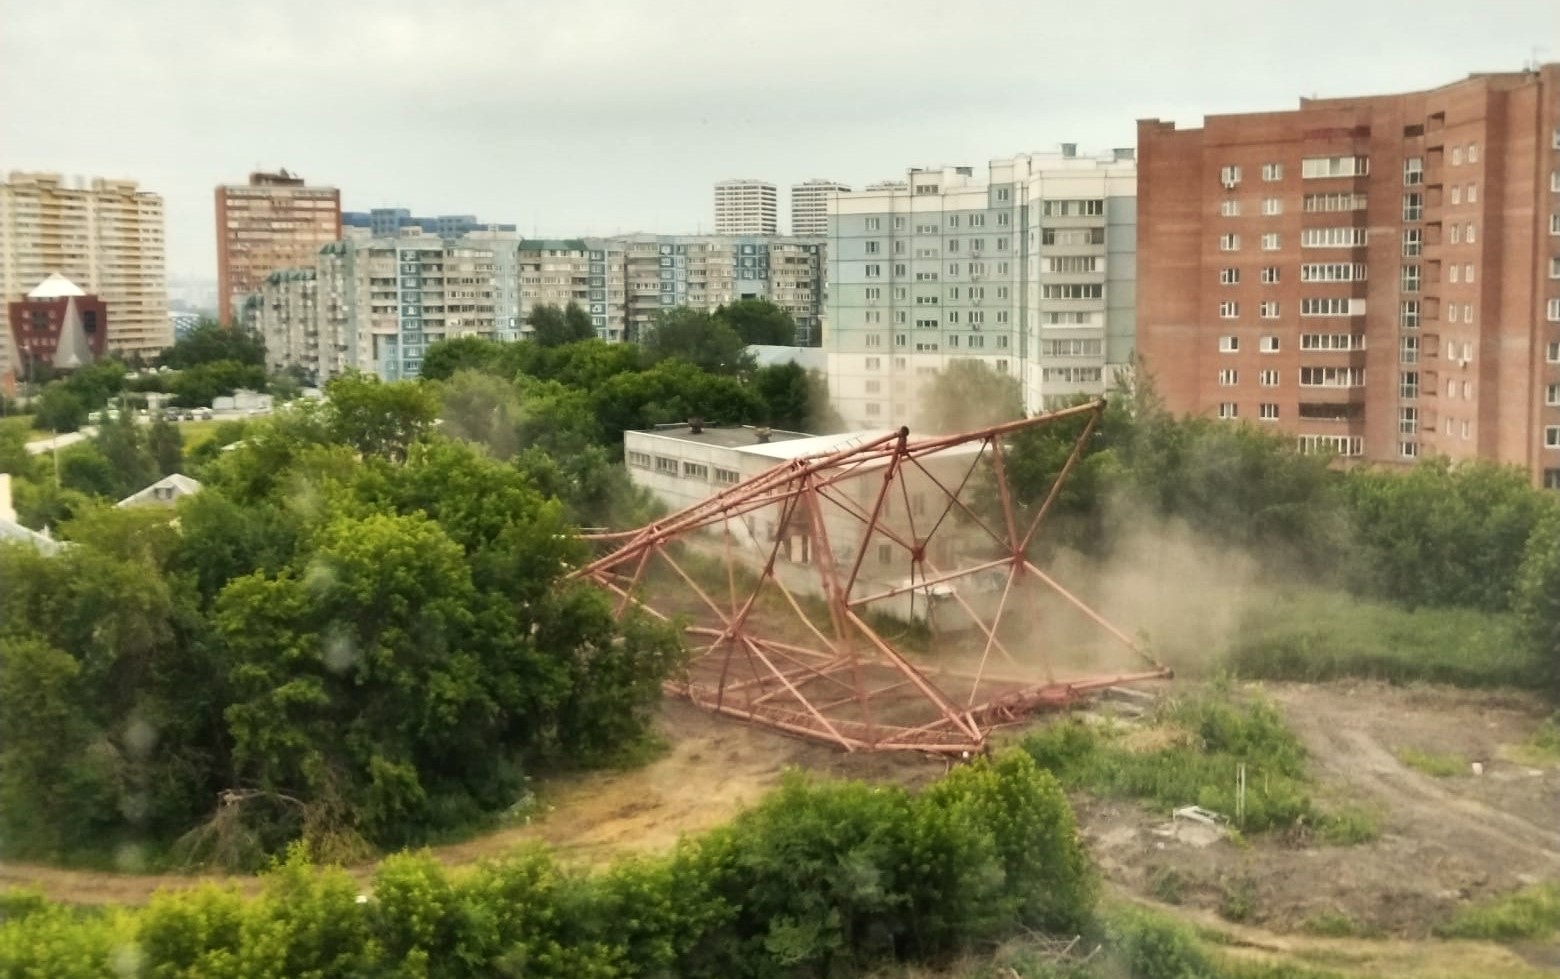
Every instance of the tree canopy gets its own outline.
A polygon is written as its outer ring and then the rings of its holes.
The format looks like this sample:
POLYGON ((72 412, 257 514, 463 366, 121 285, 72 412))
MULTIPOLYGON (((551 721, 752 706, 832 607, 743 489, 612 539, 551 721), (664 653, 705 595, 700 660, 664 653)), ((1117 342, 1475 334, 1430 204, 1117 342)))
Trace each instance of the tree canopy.
POLYGON ((660 312, 640 341, 652 363, 670 359, 681 360, 703 371, 718 374, 737 374, 750 369, 752 364, 742 337, 720 316, 685 307, 660 312))
POLYGON ((263 340, 258 334, 235 327, 225 326, 213 320, 203 318, 197 325, 163 353, 160 359, 161 364, 179 370, 224 362, 228 362, 265 369, 265 348, 263 340))
POLYGON ((794 345, 796 328, 794 320, 790 313, 766 299, 742 299, 718 308, 714 315, 733 329, 745 345, 794 345))

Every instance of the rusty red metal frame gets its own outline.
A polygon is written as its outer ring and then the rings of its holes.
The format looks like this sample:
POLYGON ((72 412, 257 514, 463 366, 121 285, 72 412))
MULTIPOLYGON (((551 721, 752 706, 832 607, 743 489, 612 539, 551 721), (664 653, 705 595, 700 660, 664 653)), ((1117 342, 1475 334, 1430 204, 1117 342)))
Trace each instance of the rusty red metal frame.
POLYGON ((829 452, 787 461, 635 531, 586 535, 612 550, 571 574, 613 592, 619 616, 634 608, 684 627, 690 655, 687 671, 666 688, 710 710, 854 750, 908 750, 959 754, 980 749, 993 728, 1038 709, 1064 706, 1092 689, 1168 676, 1170 670, 1029 558, 1030 547, 1103 415, 1103 399, 961 434, 912 439, 905 428, 829 452), (1058 679, 1045 649, 1014 652, 999 636, 1006 616, 1013 614, 1015 588, 1029 581, 1050 591, 1142 662, 1142 668, 1058 679), (900 649, 871 614, 899 596, 931 602, 934 586, 942 586, 975 627, 974 670, 944 665, 940 636, 919 656, 900 649), (1007 480, 1004 440, 1015 433, 1080 416, 1088 416, 1068 458, 1027 525, 1020 520, 1007 480), (899 548, 909 559, 909 584, 868 589, 861 570, 870 544, 899 548), (932 540, 952 525, 979 541, 989 555, 950 569, 938 569, 927 557, 932 540), (951 583, 994 572, 1003 575, 1000 600, 991 614, 979 612, 951 583), (977 470, 988 460, 1002 519, 996 530, 965 498, 977 470), (940 507, 919 527, 906 485, 908 475, 941 493, 940 507), (809 557, 784 575, 777 571, 784 543, 800 536, 809 557), (763 512, 778 516, 772 540, 754 547, 750 521, 763 512), (956 485, 933 472, 932 460, 972 458, 956 485), (881 477, 869 506, 848 496, 851 481, 881 477), (720 567, 720 585, 711 587, 688 569, 691 561, 720 567), (674 596, 657 596, 649 584, 656 573, 675 586, 674 596), (885 513, 897 499, 909 526, 889 526, 885 513), (800 598, 785 576, 815 584, 817 595, 800 598), (843 521, 859 529, 853 542, 830 540, 843 521), (766 621, 758 614, 765 598, 782 621, 766 621), (849 561, 836 562, 837 544, 853 544, 849 561), (737 546, 733 523, 749 531, 748 543, 737 546), (1018 659, 1025 654, 1039 657, 1026 674, 1018 659), (1005 671, 987 670, 997 652, 1005 671), (837 515, 833 529, 824 512, 837 515))

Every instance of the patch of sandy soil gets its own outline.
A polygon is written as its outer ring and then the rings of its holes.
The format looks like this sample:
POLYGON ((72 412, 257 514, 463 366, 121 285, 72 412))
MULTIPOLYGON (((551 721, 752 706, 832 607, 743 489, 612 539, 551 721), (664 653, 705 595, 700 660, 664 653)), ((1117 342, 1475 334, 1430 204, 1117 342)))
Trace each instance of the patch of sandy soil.
POLYGON ((1211 843, 1164 833, 1170 813, 1151 813, 1132 803, 1078 799, 1079 820, 1107 879, 1132 893, 1171 895, 1183 908, 1243 912, 1246 921, 1289 932, 1319 914, 1344 915, 1373 932, 1421 939, 1464 904, 1538 881, 1560 879, 1560 767, 1530 768, 1500 761, 1500 747, 1528 739, 1545 715, 1540 705, 1523 697, 1435 688, 1398 688, 1377 684, 1274 685, 1266 688, 1310 753, 1323 804, 1353 803, 1379 813, 1383 833, 1376 842, 1353 846, 1327 846, 1310 839, 1265 837, 1239 844, 1226 839, 1211 843), (1406 748, 1484 761, 1484 775, 1432 778, 1401 764, 1396 754, 1406 748))

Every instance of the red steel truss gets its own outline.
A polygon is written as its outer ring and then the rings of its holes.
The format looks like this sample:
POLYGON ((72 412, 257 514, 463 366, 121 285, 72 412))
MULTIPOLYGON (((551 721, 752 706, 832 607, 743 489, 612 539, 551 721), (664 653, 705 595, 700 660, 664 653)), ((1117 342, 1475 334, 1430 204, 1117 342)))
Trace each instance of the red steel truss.
POLYGON ((682 623, 690 645, 687 672, 666 687, 707 709, 854 750, 909 750, 960 754, 981 749, 992 729, 1038 709, 1065 705, 1089 690, 1170 675, 1168 669, 1028 557, 1030 547, 1102 416, 1104 400, 970 432, 912 439, 905 428, 835 451, 789 460, 636 531, 589 535, 615 549, 572 573, 615 594, 619 616, 634 606, 660 619, 682 623), (1015 433, 1082 415, 1088 418, 1066 462, 1026 526, 1016 512, 1004 465, 1004 439, 1015 433), (1059 678, 1032 618, 1073 609, 1095 634, 1124 649, 1134 667, 1059 678), (902 554, 910 576, 898 584, 871 583, 862 571, 865 557, 902 554), (968 499, 980 484, 994 488, 1003 523, 997 528, 968 499), (933 566, 938 536, 956 535, 963 546, 955 567, 933 566), (884 632, 912 634, 918 600, 925 618, 922 648, 914 651, 884 632), (957 642, 929 611, 933 603, 953 613, 964 637, 957 642), (985 587, 984 607, 963 589, 979 575, 985 587), (912 478, 921 490, 915 507, 905 486, 912 478), (1030 588, 1052 597, 1047 600, 1023 597, 1030 588), (898 523, 887 518, 891 507, 902 514, 898 523))

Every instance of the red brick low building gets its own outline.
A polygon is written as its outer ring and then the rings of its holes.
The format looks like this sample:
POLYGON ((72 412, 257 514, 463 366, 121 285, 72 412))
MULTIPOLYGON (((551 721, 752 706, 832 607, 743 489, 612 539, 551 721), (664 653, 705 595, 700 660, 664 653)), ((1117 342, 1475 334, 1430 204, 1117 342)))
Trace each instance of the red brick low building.
POLYGON ((1139 122, 1137 348, 1169 409, 1249 421, 1291 433, 1307 448, 1376 462, 1409 461, 1427 455, 1489 459, 1525 467, 1537 483, 1560 489, 1560 63, 1528 71, 1477 75, 1433 90, 1388 96, 1302 100, 1298 110, 1208 117, 1201 129, 1183 130, 1155 119, 1139 122))
POLYGON ((101 299, 86 293, 62 276, 53 273, 23 299, 9 303, 9 326, 13 343, 15 374, 19 380, 26 380, 31 372, 44 365, 56 371, 69 371, 101 358, 107 345, 108 307, 101 299))

